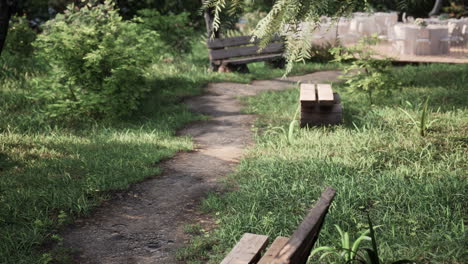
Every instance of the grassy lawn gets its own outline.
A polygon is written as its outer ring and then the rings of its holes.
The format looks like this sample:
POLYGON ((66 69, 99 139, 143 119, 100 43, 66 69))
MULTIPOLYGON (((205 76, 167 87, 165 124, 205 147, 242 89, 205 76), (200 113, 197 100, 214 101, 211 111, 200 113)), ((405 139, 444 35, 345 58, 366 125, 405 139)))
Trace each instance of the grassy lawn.
MULTIPOLYGON (((172 156, 179 151, 186 151, 192 148, 191 138, 175 136, 175 131, 183 125, 201 117, 187 111, 186 106, 180 102, 185 97, 200 94, 205 84, 211 81, 225 81, 248 82, 255 78, 261 79, 282 76, 283 70, 272 70, 259 63, 250 66, 252 73, 243 75, 210 73, 207 68, 208 63, 206 46, 197 40, 194 45, 193 53, 163 64, 155 64, 147 70, 147 83, 153 88, 140 112, 136 113, 131 120, 101 121, 93 123, 57 123, 46 119, 41 112, 42 106, 29 99, 32 92, 28 85, 28 80, 35 74, 42 74, 32 70, 33 66, 24 71, 18 71, 23 65, 10 58, 1 57, 0 66, 2 70, 0 77, 0 263, 45 263, 52 257, 42 249, 42 245, 61 240, 56 234, 59 229, 77 217, 91 213, 93 207, 110 198, 113 191, 126 189, 131 184, 159 174, 158 162, 172 156)), ((300 73, 337 67, 334 65, 308 64, 299 66, 294 72, 300 73)))
MULTIPOLYGON (((225 194, 213 194, 204 203, 205 208, 216 215, 217 229, 194 239, 191 247, 179 252, 180 258, 193 263, 210 259, 210 263, 217 263, 232 247, 245 231, 272 236, 290 236, 309 208, 327 185, 337 189, 337 196, 329 213, 317 245, 338 246, 340 237, 334 226, 335 224, 348 231, 356 238, 356 234, 366 228, 367 223, 363 209, 369 210, 374 225, 382 225, 376 230, 381 256, 387 262, 400 259, 411 259, 423 263, 467 263, 466 246, 468 242, 465 229, 467 197, 467 180, 466 175, 468 160, 466 153, 468 141, 467 133, 468 123, 468 65, 430 65, 421 67, 409 66, 393 69, 405 88, 394 93, 392 97, 377 96, 375 104, 370 106, 365 95, 347 91, 343 85, 335 85, 335 89, 340 93, 345 115, 345 122, 343 126, 315 128, 296 130, 292 141, 288 142, 288 127, 297 108, 299 92, 297 86, 282 92, 266 92, 255 97, 245 98, 246 110, 259 115, 255 128, 257 145, 252 147, 228 182, 233 191, 225 194), (433 121, 426 137, 420 136, 417 127, 408 115, 419 121, 422 105, 426 96, 429 96, 429 121, 433 121)), ((325 259, 322 263, 330 263, 334 259, 325 259)))

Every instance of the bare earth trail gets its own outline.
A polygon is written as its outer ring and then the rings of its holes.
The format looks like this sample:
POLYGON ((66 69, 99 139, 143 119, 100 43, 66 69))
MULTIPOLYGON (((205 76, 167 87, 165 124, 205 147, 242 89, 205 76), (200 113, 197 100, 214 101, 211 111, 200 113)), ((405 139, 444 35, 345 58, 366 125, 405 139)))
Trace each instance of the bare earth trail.
POLYGON ((236 97, 240 96, 250 96, 266 90, 281 90, 290 87, 293 82, 322 82, 337 81, 338 71, 324 71, 301 76, 291 77, 285 80, 278 79, 261 81, 255 81, 250 84, 228 83, 212 83, 207 86, 205 95, 190 98, 185 102, 192 111, 210 116, 211 120, 193 123, 178 133, 182 135, 190 135, 197 145, 196 151, 178 154, 173 158, 162 163, 163 173, 159 176, 134 185, 120 197, 107 202, 95 211, 91 218, 79 220, 72 228, 63 234, 65 247, 74 250, 76 263, 124 264, 141 263, 160 263, 164 264, 179 263, 174 257, 176 249, 182 247, 188 238, 183 231, 185 225, 203 222, 207 218, 195 210, 207 193, 221 189, 220 180, 233 171, 245 148, 253 143, 251 128, 255 116, 240 113, 242 107, 236 97))

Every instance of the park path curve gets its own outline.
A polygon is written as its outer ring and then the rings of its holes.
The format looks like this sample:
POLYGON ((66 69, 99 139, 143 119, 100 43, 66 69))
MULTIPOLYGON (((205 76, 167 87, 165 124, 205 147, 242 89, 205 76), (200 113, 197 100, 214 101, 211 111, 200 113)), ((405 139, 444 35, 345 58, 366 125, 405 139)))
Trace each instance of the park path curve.
POLYGON ((242 106, 238 100, 238 96, 252 96, 262 91, 271 90, 282 90, 290 87, 295 82, 324 82, 337 81, 339 71, 323 71, 300 76, 278 79, 254 81, 250 84, 228 83, 211 83, 207 86, 205 95, 190 98, 185 101, 191 111, 210 116, 209 120, 192 123, 180 131, 179 135, 188 135, 192 137, 197 146, 194 151, 179 153, 171 159, 160 164, 163 170, 161 175, 133 185, 130 189, 96 209, 89 219, 80 219, 68 230, 63 235, 63 247, 73 250, 75 263, 124 264, 153 264, 157 263, 166 264, 179 263, 174 257, 176 250, 184 245, 188 238, 183 230, 185 225, 200 223, 208 220, 206 216, 197 211, 198 203, 210 192, 220 190, 222 185, 219 181, 234 170, 245 149, 253 143, 252 130, 254 116, 241 113, 242 106))

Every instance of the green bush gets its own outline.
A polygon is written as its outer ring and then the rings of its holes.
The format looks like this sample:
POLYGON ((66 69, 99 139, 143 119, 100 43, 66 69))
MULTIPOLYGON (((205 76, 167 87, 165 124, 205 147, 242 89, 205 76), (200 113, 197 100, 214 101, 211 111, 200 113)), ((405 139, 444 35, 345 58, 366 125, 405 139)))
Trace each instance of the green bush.
POLYGON ((382 93, 386 95, 391 95, 392 92, 401 88, 400 83, 396 80, 391 71, 391 60, 388 58, 383 59, 374 57, 375 52, 369 47, 378 43, 378 40, 376 36, 372 36, 361 40, 356 45, 349 47, 335 47, 330 50, 335 57, 335 62, 350 62, 344 69, 344 75, 342 77, 350 90, 354 91, 367 93, 371 106, 373 103, 373 95, 376 93, 382 93))
POLYGON ((36 33, 29 27, 27 19, 24 17, 13 17, 10 25, 7 37, 5 51, 11 54, 16 56, 27 57, 33 55, 33 48, 32 43, 36 38, 36 33))
POLYGON ((44 77, 34 79, 34 84, 38 97, 46 102, 46 113, 52 117, 61 117, 86 119, 117 118, 128 116, 139 107, 141 100, 149 89, 145 82, 145 70, 160 52, 161 42, 157 33, 146 29, 134 21, 124 21, 111 1, 107 0, 102 4, 88 4, 80 9, 71 4, 64 13, 46 23, 44 31, 33 45, 38 49, 37 54, 40 61, 44 61, 49 67, 50 72, 44 77))
POLYGON ((186 53, 191 51, 191 44, 190 40, 194 33, 194 28, 189 19, 189 13, 185 12, 178 14, 173 14, 163 15, 158 11, 154 9, 144 9, 137 12, 140 17, 141 17, 143 25, 148 29, 153 30, 158 32, 163 42, 169 47, 169 51, 175 54, 179 54, 181 52, 186 53))

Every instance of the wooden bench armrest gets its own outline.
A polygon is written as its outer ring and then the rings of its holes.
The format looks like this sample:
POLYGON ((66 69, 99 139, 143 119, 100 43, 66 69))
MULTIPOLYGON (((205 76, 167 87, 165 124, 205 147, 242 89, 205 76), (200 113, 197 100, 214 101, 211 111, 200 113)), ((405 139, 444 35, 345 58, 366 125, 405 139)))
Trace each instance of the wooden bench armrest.
POLYGON ((278 253, 270 264, 305 264, 309 256, 313 246, 318 237, 320 231, 325 217, 337 191, 328 186, 327 188, 322 194, 320 200, 316 203, 315 207, 311 210, 295 232, 284 246, 278 253))
POLYGON ((242 237, 230 252, 223 260, 220 264, 254 264, 259 260, 261 255, 261 251, 265 249, 267 245, 268 241, 268 236, 262 235, 258 235, 249 233, 245 233, 242 237))
POLYGON ((268 240, 268 236, 245 233, 228 255, 224 259, 220 264, 306 264, 307 260, 316 241, 326 215, 336 192, 333 188, 327 187, 314 207, 308 214, 291 237, 292 238, 280 237, 276 238, 264 256, 260 259, 262 251, 266 248, 268 240))

